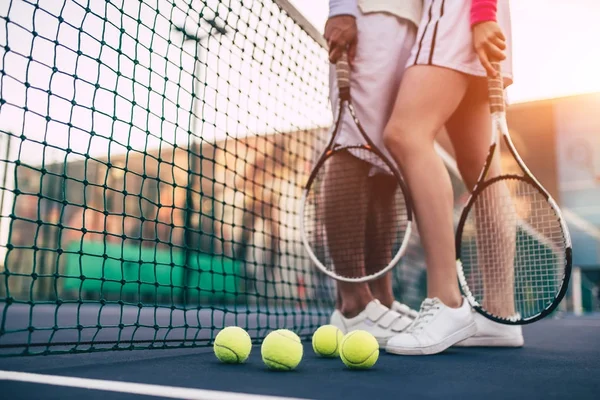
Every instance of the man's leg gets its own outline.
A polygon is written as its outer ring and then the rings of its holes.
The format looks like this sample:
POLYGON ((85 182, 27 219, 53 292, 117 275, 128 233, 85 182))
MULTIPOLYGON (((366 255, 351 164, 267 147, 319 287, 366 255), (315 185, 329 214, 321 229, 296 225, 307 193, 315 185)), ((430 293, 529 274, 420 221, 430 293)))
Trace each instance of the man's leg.
MULTIPOLYGON (((336 270, 347 276, 361 276, 365 274, 366 251, 365 244, 366 227, 369 211, 368 203, 369 199, 367 184, 370 164, 348 154, 344 157, 339 155, 337 161, 330 164, 324 184, 326 233, 330 253, 336 270), (349 173, 353 174, 352 184, 343 181, 343 175, 349 173)), ((366 330, 373 334, 381 346, 385 345, 388 339, 403 330, 412 322, 411 318, 392 310, 376 301, 367 283, 352 283, 337 281, 339 296, 341 300, 341 308, 332 314, 331 323, 346 333, 357 329, 366 330)), ((391 283, 388 277, 383 284, 388 286, 384 290, 391 290, 391 283)))
MULTIPOLYGON (((359 34, 358 39, 357 54, 351 75, 351 86, 353 102, 358 118, 372 140, 383 150, 383 131, 390 116, 407 60, 416 36, 416 27, 408 21, 384 13, 373 13, 360 16, 357 20, 359 34), (383 36, 389 37, 389 41, 380 41, 383 36)), ((366 243, 366 272, 381 268, 378 264, 383 261, 374 259, 384 252, 392 253, 382 248, 381 244, 390 240, 385 240, 388 227, 382 226, 381 222, 393 220, 393 193, 388 194, 392 197, 385 198, 385 192, 382 196, 370 194, 371 198, 378 200, 373 206, 373 211, 367 220, 372 224, 372 228, 383 239, 376 243, 372 240, 366 243)), ((387 306, 392 306, 393 296, 390 273, 369 285, 373 296, 387 306)), ((364 142, 357 130, 354 136, 360 144, 364 142)), ((335 110, 337 104, 334 97, 333 105, 335 110)), ((334 88, 331 93, 337 96, 334 88)), ((342 304, 346 301, 342 298, 342 304)))
MULTIPOLYGON (((356 20, 358 31, 356 54, 350 75, 352 100, 359 120, 374 143, 383 149, 382 136, 383 130, 391 112, 399 84, 416 35, 416 28, 411 22, 383 13, 359 14, 356 20), (382 36, 388 39, 382 41, 382 36)), ((385 344, 388 338, 405 328, 411 321, 374 300, 368 285, 338 283, 341 307, 332 314, 331 323, 339 327, 346 332, 357 329, 369 330, 378 340, 380 344, 385 344)), ((351 118, 347 118, 342 124, 339 144, 362 144, 364 141, 351 118)), ((362 242, 359 248, 365 249, 365 220, 358 225, 354 221, 349 228, 353 233, 360 232, 357 236, 362 242)), ((330 91, 332 103, 332 109, 336 110, 338 105, 338 95, 334 69, 332 69, 330 91)), ((355 204, 367 194, 366 186, 355 189, 348 188, 349 196, 345 201, 352 197, 355 204)), ((367 211, 351 210, 344 205, 344 219, 352 214, 352 221, 367 211)), ((341 226, 331 227, 337 222, 336 218, 331 218, 327 223, 327 229, 341 230, 341 226)), ((360 260, 350 261, 350 268, 359 263, 365 268, 365 253, 360 260)), ((337 253, 337 249, 329 243, 330 253, 337 253)), ((391 292, 391 285, 389 277, 386 284, 391 292)), ((339 168, 349 168, 344 165, 339 168)), ((343 258, 341 254, 336 257, 343 258)))
MULTIPOLYGON (((397 184, 392 176, 377 174, 369 179, 369 216, 367 220, 366 241, 366 270, 368 274, 375 273, 383 268, 391 261, 393 249, 394 236, 398 234, 399 226, 398 216, 396 210, 396 196, 397 184)), ((391 272, 376 280, 369 282, 369 286, 374 297, 387 307, 391 307, 395 299, 392 287, 392 276, 391 272)))
MULTIPOLYGON (((334 265, 339 274, 348 277, 357 277, 365 275, 364 241, 367 215, 366 205, 368 200, 368 195, 366 187, 370 166, 367 162, 360 160, 349 154, 340 154, 330 159, 324 182, 324 207, 326 234, 330 254, 334 265), (344 176, 351 176, 353 179, 344 179, 344 176)), ((340 310, 346 318, 352 318, 359 314, 373 298, 367 283, 351 283, 338 281, 337 285, 341 301, 340 310)))

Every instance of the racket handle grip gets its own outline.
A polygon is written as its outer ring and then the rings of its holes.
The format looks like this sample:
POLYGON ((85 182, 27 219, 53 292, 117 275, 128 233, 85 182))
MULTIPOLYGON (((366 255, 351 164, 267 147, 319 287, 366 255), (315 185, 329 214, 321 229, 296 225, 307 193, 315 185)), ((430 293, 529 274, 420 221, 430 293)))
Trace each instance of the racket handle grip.
POLYGON ((348 56, 345 50, 336 64, 337 81, 340 99, 345 100, 350 98, 350 68, 348 60, 348 56))
POLYGON ((504 112, 505 108, 504 88, 503 79, 501 73, 501 67, 500 62, 492 61, 491 63, 494 68, 497 72, 497 76, 493 77, 488 76, 488 92, 490 109, 491 113, 504 112))

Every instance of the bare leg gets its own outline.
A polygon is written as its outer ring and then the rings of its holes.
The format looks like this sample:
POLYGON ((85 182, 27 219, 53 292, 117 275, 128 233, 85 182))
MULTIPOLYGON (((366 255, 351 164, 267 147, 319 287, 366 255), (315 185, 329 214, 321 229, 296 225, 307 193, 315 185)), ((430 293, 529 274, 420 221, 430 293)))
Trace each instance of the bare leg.
POLYGON ((484 229, 491 230, 487 235, 502 244, 503 251, 499 252, 494 244, 486 243, 482 238, 477 241, 477 253, 479 269, 482 277, 483 289, 481 298, 486 309, 493 314, 500 316, 507 317, 514 315, 515 311, 514 286, 514 258, 515 254, 517 217, 515 208, 509 195, 509 189, 503 181, 491 186, 475 205, 476 219, 476 228, 479 232, 484 229))
MULTIPOLYGON (((367 215, 366 204, 368 200, 366 186, 370 164, 356 158, 349 154, 340 154, 330 160, 324 183, 324 190, 325 200, 324 204, 326 232, 329 249, 335 267, 343 272, 348 277, 365 275, 365 234, 367 215), (344 181, 344 175, 354 177, 344 181)), ((351 283, 338 281, 337 285, 341 301, 340 310, 345 317, 350 318, 359 314, 373 298, 372 294, 367 283, 351 283)))
POLYGON ((469 84, 467 76, 452 70, 429 65, 417 65, 408 69, 405 73, 392 116, 385 130, 384 137, 386 145, 403 172, 409 186, 414 203, 415 211, 426 256, 428 271, 427 279, 428 297, 436 297, 449 307, 458 307, 463 303, 457 283, 453 218, 453 199, 451 182, 445 166, 433 147, 435 137, 460 104, 469 84))
MULTIPOLYGON (((358 30, 356 53, 350 78, 354 104, 358 118, 378 147, 382 146, 381 135, 389 118, 402 76, 404 67, 410 55, 410 51, 416 38, 417 29, 409 21, 399 21, 397 17, 379 13, 360 14, 356 21, 358 30), (391 40, 381 40, 382 33, 386 34, 391 40)), ((374 299, 368 284, 338 284, 342 304, 340 311, 349 310, 362 311, 363 306, 374 299)), ((336 111, 338 104, 338 90, 334 72, 332 68, 330 84, 332 109, 336 111)), ((357 131, 352 135, 352 123, 348 119, 348 123, 342 126, 358 143, 363 143, 357 131)), ((359 247, 365 249, 364 227, 356 227, 352 222, 350 229, 361 233, 359 247)), ((358 218, 355 212, 366 213, 365 208, 354 210, 344 203, 343 208, 349 211, 348 215, 354 215, 354 219, 358 218)), ((367 195, 364 185, 353 192, 352 196, 367 195)), ((390 282, 388 277, 381 282, 382 292, 391 293, 391 285, 384 290, 385 281, 390 282)), ((362 259, 362 268, 366 268, 362 259)), ((355 313, 348 312, 348 316, 355 313)))
MULTIPOLYGON (((395 196, 397 183, 393 177, 379 174, 369 179, 369 216, 367 221, 366 244, 366 265, 367 273, 374 273, 382 269, 391 261, 393 249, 393 236, 397 234, 398 230, 395 196)), ((387 307, 390 307, 395 299, 392 288, 392 276, 390 272, 378 279, 369 282, 369 287, 374 297, 387 307)))
MULTIPOLYGON (((446 125, 447 130, 454 147, 459 170, 467 187, 472 190, 476 183, 486 160, 492 133, 487 91, 486 79, 471 78, 468 91, 460 105, 446 125)), ((485 298, 484 305, 487 310, 497 315, 506 316, 514 314, 514 269, 513 264, 514 250, 501 255, 485 250, 490 249, 489 245, 478 243, 478 254, 482 259, 480 263, 484 266, 500 266, 494 270, 482 268, 485 298)), ((481 217, 476 220, 476 229, 483 229, 483 224, 495 229, 495 236, 506 244, 515 244, 515 231, 510 219, 506 220, 507 212, 513 207, 508 198, 508 188, 503 184, 495 184, 482 201, 475 204, 475 213, 481 217)), ((497 152, 488 175, 493 176, 498 175, 501 170, 499 154, 497 152)))

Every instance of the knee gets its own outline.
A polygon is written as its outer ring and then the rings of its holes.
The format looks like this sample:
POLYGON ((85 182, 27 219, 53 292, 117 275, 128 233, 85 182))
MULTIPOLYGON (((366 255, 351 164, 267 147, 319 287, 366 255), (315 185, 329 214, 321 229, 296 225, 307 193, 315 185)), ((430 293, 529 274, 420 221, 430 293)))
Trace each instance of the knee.
POLYGON ((390 121, 385 127, 383 133, 383 142, 385 146, 388 150, 394 147, 397 147, 397 142, 399 141, 398 136, 399 132, 398 132, 394 123, 390 121))
POLYGON ((398 162, 419 153, 423 148, 427 146, 427 135, 419 131, 418 127, 410 128, 411 124, 399 122, 391 121, 386 127, 383 134, 383 140, 386 147, 398 162))

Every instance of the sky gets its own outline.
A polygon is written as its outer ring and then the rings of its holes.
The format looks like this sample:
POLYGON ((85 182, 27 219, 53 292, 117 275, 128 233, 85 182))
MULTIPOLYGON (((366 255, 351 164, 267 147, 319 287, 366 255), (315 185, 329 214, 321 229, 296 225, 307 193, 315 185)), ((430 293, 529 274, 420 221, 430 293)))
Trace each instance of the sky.
POLYGON ((189 146, 189 128, 208 142, 249 135, 327 125, 332 117, 326 107, 311 98, 316 92, 325 94, 327 63, 308 57, 310 44, 303 43, 300 56, 308 60, 302 64, 294 62, 295 57, 281 51, 283 45, 277 35, 286 40, 299 40, 297 31, 287 30, 286 19, 270 10, 277 10, 277 6, 268 2, 248 1, 192 0, 192 7, 188 7, 189 0, 124 0, 112 2, 81 0, 38 0, 38 10, 27 1, 0 2, 0 16, 8 16, 10 22, 0 18, 0 70, 6 72, 0 83, 0 95, 6 102, 0 109, 0 130, 23 133, 27 138, 18 157, 25 163, 52 162, 65 159, 64 148, 70 148, 69 162, 85 154, 102 156, 127 152, 129 147, 135 151, 156 148, 162 144, 189 146), (201 11, 206 19, 219 14, 229 28, 228 35, 207 37, 209 25, 197 17, 201 11), (195 72, 196 43, 185 39, 176 26, 197 37, 204 37, 197 59, 202 61, 195 72), (319 75, 319 80, 306 80, 306 74, 319 75), (11 51, 6 51, 2 43, 8 43, 11 51), (190 114, 192 107, 197 119, 190 114))
MULTIPOLYGON (((510 0, 513 35, 513 64, 515 83, 508 91, 509 101, 514 103, 600 91, 600 9, 600 0, 510 0)), ((291 1, 321 32, 326 21, 328 10, 328 0, 293 0, 291 1)))

